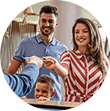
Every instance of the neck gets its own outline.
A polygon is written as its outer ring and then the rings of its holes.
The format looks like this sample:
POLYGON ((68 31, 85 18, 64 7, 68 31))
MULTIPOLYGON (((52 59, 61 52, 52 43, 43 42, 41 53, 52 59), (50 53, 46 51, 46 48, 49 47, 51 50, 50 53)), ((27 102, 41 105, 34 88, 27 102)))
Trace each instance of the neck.
POLYGON ((47 46, 51 43, 53 38, 52 39, 53 35, 54 34, 52 34, 48 36, 46 36, 41 33, 40 36, 42 40, 46 42, 47 46))
POLYGON ((78 49, 81 53, 86 54, 88 51, 87 47, 86 47, 80 46, 82 47, 78 47, 78 49))

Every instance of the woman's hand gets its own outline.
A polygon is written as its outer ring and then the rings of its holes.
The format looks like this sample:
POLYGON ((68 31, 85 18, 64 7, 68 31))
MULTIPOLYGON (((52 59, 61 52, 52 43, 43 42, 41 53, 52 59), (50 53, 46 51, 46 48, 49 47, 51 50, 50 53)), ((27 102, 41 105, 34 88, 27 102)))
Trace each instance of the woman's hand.
POLYGON ((48 69, 54 69, 55 68, 57 64, 59 64, 57 60, 55 58, 48 56, 46 57, 42 57, 44 66, 48 69))
POLYGON ((55 58, 49 56, 41 58, 43 59, 43 63, 46 68, 49 69, 54 69, 54 70, 59 76, 64 77, 68 75, 68 67, 64 66, 61 66, 59 62, 58 64, 58 62, 55 58))

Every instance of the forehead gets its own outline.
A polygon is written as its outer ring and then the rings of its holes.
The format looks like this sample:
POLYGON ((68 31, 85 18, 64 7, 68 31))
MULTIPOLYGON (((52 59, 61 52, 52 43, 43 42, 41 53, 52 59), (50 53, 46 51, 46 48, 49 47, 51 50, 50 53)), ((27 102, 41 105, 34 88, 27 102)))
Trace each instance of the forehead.
POLYGON ((78 23, 75 28, 76 29, 88 29, 87 25, 83 23, 78 23))
POLYGON ((42 19, 46 19, 47 20, 51 19, 56 20, 55 14, 51 13, 42 13, 40 17, 42 19))
POLYGON ((43 83, 37 82, 36 84, 36 88, 42 90, 49 90, 49 84, 45 83, 43 83))

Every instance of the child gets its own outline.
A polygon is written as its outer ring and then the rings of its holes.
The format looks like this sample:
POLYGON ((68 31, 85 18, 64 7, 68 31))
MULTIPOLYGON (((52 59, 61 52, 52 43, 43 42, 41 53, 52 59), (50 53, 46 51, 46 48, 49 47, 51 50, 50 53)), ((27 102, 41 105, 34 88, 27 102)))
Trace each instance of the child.
POLYGON ((50 77, 47 75, 43 75, 39 77, 37 81, 36 86, 34 90, 35 90, 35 99, 39 101, 47 101, 51 99, 55 94, 54 90, 55 84, 54 80, 50 77))

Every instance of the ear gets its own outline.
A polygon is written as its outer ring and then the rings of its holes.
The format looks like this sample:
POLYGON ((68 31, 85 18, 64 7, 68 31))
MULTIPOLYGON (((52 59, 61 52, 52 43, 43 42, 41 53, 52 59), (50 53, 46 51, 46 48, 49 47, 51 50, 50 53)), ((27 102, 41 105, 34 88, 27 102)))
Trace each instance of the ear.
POLYGON ((57 92, 53 92, 51 96, 52 99, 56 93, 57 92))
POLYGON ((38 24, 40 27, 40 20, 39 18, 38 24))
POLYGON ((56 27, 58 27, 59 23, 59 21, 56 22, 56 27))

